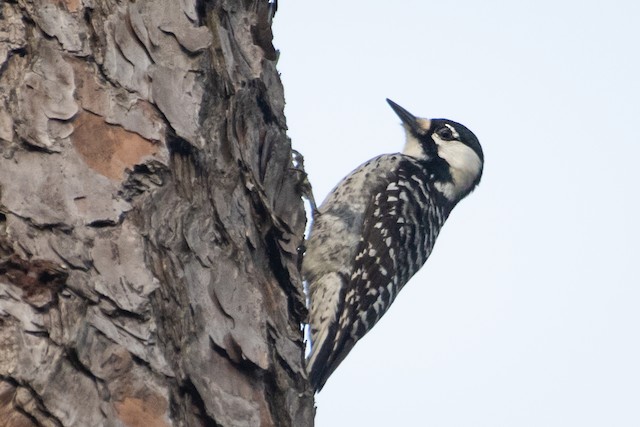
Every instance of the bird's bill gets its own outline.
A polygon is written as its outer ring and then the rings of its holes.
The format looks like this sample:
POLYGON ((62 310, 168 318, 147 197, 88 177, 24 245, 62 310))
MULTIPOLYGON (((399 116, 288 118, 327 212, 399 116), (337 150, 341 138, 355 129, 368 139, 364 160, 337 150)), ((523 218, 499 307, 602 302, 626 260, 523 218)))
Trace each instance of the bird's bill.
POLYGON ((420 134, 424 132, 424 129, 420 125, 417 118, 412 114, 402 107, 390 99, 386 99, 388 103, 394 111, 400 118, 405 126, 407 126, 415 135, 420 134))

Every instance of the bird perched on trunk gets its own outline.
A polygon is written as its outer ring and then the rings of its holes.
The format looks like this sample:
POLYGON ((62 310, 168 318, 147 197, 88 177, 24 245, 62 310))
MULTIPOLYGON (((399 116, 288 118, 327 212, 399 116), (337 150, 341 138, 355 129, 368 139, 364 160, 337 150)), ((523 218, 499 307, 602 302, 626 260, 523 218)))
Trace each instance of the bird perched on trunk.
POLYGON ((310 382, 318 392, 358 340, 367 333, 384 314, 407 281, 421 268, 431 253, 438 233, 453 208, 476 187, 482 175, 484 158, 482 149, 476 136, 464 126, 451 120, 418 118, 391 100, 386 100, 401 119, 406 133, 406 143, 402 153, 386 154, 373 158, 353 171, 337 185, 320 207, 314 220, 303 262, 303 276, 307 280, 310 300, 310 317, 311 351, 307 364, 310 382))

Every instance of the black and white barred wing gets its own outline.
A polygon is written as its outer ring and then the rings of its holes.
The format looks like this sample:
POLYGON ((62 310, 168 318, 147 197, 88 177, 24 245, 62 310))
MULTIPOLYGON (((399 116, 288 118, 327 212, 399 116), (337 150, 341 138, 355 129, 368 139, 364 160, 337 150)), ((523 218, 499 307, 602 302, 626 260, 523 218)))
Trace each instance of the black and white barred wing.
POLYGON ((318 390, 346 356, 357 341, 369 331, 388 309, 400 290, 417 270, 423 265, 430 253, 445 216, 444 210, 433 201, 426 186, 425 170, 408 160, 405 165, 389 176, 373 196, 364 218, 362 233, 353 262, 353 269, 349 277, 344 277, 345 284, 342 288, 338 310, 339 318, 330 335, 333 339, 322 342, 322 348, 314 350, 323 357, 316 357, 311 367, 311 380, 318 390))

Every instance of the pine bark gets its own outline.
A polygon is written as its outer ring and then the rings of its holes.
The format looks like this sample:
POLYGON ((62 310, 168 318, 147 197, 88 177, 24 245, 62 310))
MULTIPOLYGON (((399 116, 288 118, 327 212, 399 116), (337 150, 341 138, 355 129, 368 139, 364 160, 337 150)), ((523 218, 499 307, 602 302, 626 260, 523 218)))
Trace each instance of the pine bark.
POLYGON ((0 426, 313 426, 313 398, 304 373, 304 345, 300 326, 306 314, 299 267, 306 218, 300 194, 302 172, 292 167, 291 145, 286 135, 283 90, 276 67, 267 0, 135 0, 21 0, 0 2, 0 338, 0 426))

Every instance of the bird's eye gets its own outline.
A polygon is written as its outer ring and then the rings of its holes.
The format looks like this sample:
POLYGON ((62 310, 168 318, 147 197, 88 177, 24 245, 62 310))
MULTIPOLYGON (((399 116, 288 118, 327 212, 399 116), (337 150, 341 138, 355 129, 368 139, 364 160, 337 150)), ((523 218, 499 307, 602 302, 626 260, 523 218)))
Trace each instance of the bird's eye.
POLYGON ((454 137, 453 133, 451 129, 445 126, 444 126, 437 131, 438 136, 442 139, 446 141, 450 141, 454 139, 454 137))

